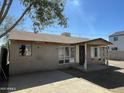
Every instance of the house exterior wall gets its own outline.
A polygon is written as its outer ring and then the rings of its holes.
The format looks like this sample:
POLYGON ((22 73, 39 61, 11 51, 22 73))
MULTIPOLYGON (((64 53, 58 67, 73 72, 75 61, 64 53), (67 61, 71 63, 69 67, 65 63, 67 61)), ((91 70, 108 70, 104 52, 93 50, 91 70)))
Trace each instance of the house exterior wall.
POLYGON ((118 49, 118 51, 124 51, 124 35, 119 35, 121 36, 115 36, 119 38, 118 39, 117 41, 114 41, 114 36, 109 37, 109 41, 113 43, 114 44, 110 46, 110 51, 112 51, 111 48, 113 47, 117 47, 118 49))
POLYGON ((24 43, 19 43, 15 41, 11 41, 10 48, 10 68, 9 66, 10 75, 16 74, 20 74, 30 72, 41 71, 46 70, 50 70, 55 69, 68 67, 72 65, 72 63, 64 64, 59 64, 58 53, 58 47, 60 46, 56 45, 43 45, 31 43, 30 44, 32 47, 32 55, 30 56, 20 56, 19 53, 19 45, 22 44, 27 44, 26 42, 24 43))
POLYGON ((106 53, 106 49, 103 47, 101 47, 89 45, 87 47, 87 62, 88 64, 97 63, 105 63, 106 53), (91 47, 98 47, 99 49, 99 57, 93 57, 92 59, 91 52, 91 47))
MULTIPOLYGON (((62 68, 66 68, 74 65, 78 63, 79 63, 79 45, 76 45, 75 49, 76 49, 75 57, 76 61, 75 59, 76 62, 72 63, 59 64, 58 49, 61 45, 48 45, 30 42, 30 43, 26 41, 26 42, 10 41, 10 63, 9 70, 10 75, 19 74, 27 73, 32 72, 48 70, 58 69, 62 68), (19 53, 19 45, 23 45, 21 44, 30 44, 32 47, 32 55, 30 56, 20 56, 19 53)), ((87 56, 88 64, 90 64, 94 62, 101 62, 101 61, 97 59, 99 58, 91 58, 91 47, 94 45, 87 45, 87 56)), ((100 47, 100 58, 104 58, 103 54, 105 55, 103 48, 104 47, 100 47)))
POLYGON ((114 41, 114 36, 110 36, 109 39, 109 41, 113 43, 113 45, 109 46, 109 56, 108 54, 109 59, 122 60, 124 60, 124 56, 123 58, 124 52, 124 35, 120 35, 115 37, 118 37, 118 40, 116 41, 114 41), (117 50, 112 50, 113 47, 117 47, 117 50))

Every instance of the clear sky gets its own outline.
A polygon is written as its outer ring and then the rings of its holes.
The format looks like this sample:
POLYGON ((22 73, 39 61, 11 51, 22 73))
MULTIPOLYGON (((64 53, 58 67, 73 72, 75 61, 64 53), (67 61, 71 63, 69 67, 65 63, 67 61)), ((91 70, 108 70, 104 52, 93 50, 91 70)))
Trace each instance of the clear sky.
MULTIPOLYGON (((66 4, 64 12, 66 17, 68 17, 68 28, 63 28, 58 26, 54 27, 47 28, 42 32, 48 33, 59 34, 63 32, 70 32, 72 35, 81 37, 96 38, 100 37, 103 38, 108 39, 108 36, 112 33, 117 31, 121 31, 124 30, 124 0, 65 0, 67 1, 66 4)), ((19 0, 13 0, 14 2, 12 5, 11 9, 9 13, 10 14, 16 17, 17 17, 21 14, 23 10, 23 6, 20 5, 19 0)), ((26 19, 23 26, 27 31, 32 31, 31 25, 31 21, 28 17, 24 18, 26 19)))

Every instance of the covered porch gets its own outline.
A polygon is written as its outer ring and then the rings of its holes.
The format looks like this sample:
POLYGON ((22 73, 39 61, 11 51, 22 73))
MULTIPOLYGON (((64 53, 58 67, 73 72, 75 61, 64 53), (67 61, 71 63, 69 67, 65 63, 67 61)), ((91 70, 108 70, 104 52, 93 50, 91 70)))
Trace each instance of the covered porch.
POLYGON ((99 38, 98 39, 90 40, 85 42, 81 42, 76 45, 76 54, 78 54, 80 55, 77 55, 76 59, 79 57, 79 60, 76 60, 77 65, 76 64, 75 68, 81 69, 79 70, 91 71, 103 69, 108 68, 108 63, 109 65, 108 60, 108 45, 112 44, 111 43, 103 39, 99 38))

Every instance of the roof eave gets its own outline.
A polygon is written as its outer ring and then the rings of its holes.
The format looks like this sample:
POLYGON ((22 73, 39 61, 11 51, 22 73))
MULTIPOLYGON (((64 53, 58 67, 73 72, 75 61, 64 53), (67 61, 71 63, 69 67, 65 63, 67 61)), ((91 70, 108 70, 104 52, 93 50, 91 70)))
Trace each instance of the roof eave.
POLYGON ((101 40, 107 43, 103 45, 112 45, 112 43, 106 40, 101 38, 97 38, 97 39, 90 40, 82 42, 76 43, 74 44, 88 44, 90 42, 98 40, 101 40))

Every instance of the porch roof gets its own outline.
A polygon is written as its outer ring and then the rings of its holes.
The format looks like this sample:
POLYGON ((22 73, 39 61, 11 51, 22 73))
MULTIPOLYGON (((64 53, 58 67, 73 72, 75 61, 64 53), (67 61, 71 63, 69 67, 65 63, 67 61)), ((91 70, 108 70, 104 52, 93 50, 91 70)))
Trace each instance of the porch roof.
POLYGON ((81 42, 75 44, 85 44, 97 46, 103 46, 112 45, 112 43, 106 40, 101 38, 96 38, 98 39, 94 39, 82 42, 81 42))

